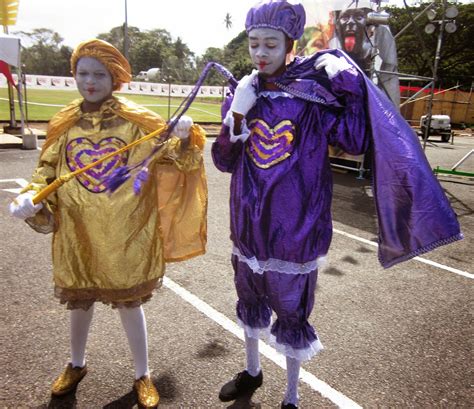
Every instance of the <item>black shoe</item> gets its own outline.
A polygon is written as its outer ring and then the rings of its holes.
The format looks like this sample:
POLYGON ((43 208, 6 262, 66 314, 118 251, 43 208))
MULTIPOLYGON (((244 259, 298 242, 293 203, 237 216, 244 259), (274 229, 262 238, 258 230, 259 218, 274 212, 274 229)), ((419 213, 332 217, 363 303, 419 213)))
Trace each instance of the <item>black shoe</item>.
POLYGON ((263 379, 263 374, 261 370, 256 377, 251 376, 246 370, 237 374, 234 379, 225 384, 221 389, 219 394, 219 398, 222 402, 226 402, 234 400, 241 396, 248 394, 253 394, 254 391, 262 385, 263 379))
POLYGON ((299 408, 295 405, 291 403, 284 404, 286 403, 282 402, 281 405, 281 409, 297 409, 299 408))

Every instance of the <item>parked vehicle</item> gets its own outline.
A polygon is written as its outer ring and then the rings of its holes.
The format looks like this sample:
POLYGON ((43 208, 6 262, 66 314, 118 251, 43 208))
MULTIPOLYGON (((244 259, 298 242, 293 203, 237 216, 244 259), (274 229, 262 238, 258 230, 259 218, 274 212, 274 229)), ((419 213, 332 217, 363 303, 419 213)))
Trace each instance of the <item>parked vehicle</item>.
POLYGON ((140 71, 138 75, 136 77, 137 80, 144 81, 156 82, 159 78, 160 70, 159 68, 150 68, 149 70, 145 71, 140 71))
MULTIPOLYGON (((447 142, 450 140, 452 132, 451 127, 451 121, 449 115, 432 115, 431 118, 430 129, 429 127, 428 137, 433 136, 440 136, 443 142, 447 142)), ((423 139, 425 136, 427 121, 427 115, 423 115, 420 119, 420 130, 419 134, 423 139)))

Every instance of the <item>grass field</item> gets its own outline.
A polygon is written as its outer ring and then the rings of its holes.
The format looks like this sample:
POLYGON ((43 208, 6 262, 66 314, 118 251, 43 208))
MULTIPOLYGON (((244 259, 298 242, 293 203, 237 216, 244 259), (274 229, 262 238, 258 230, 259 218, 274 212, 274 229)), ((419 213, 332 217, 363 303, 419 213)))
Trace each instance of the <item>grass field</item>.
MULTIPOLYGON (((65 105, 75 99, 81 97, 77 91, 34 89, 27 89, 28 113, 28 118, 29 122, 40 121, 47 121, 58 111, 65 105)), ((169 111, 172 116, 183 99, 177 98, 171 98, 170 103, 170 107, 168 110, 168 97, 163 97, 133 94, 121 94, 117 93, 117 95, 121 95, 156 112, 167 120, 169 111)), ((196 99, 187 112, 187 115, 191 116, 195 122, 206 122, 211 123, 221 121, 220 110, 221 100, 208 98, 204 99, 196 99)), ((9 110, 8 93, 8 88, 0 88, 0 121, 8 121, 10 118, 9 110)), ((16 104, 15 113, 16 119, 20 120, 20 113, 18 104, 16 104)), ((15 92, 15 100, 17 99, 16 90, 15 92)))

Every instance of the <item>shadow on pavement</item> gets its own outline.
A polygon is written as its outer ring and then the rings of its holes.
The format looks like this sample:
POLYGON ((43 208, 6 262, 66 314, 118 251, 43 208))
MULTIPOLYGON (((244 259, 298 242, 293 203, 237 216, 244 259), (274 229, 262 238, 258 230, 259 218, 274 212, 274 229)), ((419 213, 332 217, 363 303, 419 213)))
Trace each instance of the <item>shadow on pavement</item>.
POLYGON ((229 351, 222 343, 220 340, 214 339, 205 344, 202 348, 199 349, 197 356, 200 359, 205 359, 210 358, 227 355, 229 351))
POLYGON ((248 394, 240 397, 231 404, 231 405, 227 406, 227 409, 258 409, 262 408, 260 403, 256 403, 251 400, 252 397, 254 392, 252 392, 248 394))
MULTIPOLYGON (((451 205, 455 211, 459 219, 460 218, 465 217, 474 214, 474 209, 473 209, 467 204, 457 197, 452 193, 444 188, 445 193, 448 198, 451 205)), ((466 184, 470 184, 468 183, 463 183, 466 184)))
POLYGON ((130 391, 130 392, 118 399, 104 406, 103 405, 103 409, 130 409, 134 407, 137 403, 136 393, 134 391, 130 391))
POLYGON ((76 408, 77 403, 76 396, 76 392, 74 389, 74 391, 64 396, 60 397, 58 397, 52 396, 50 401, 47 407, 49 409, 69 409, 76 408))
POLYGON ((377 228, 375 204, 372 192, 370 179, 357 179, 357 172, 349 172, 345 173, 333 172, 333 197, 331 209, 333 220, 348 226, 354 227, 377 235, 377 228))

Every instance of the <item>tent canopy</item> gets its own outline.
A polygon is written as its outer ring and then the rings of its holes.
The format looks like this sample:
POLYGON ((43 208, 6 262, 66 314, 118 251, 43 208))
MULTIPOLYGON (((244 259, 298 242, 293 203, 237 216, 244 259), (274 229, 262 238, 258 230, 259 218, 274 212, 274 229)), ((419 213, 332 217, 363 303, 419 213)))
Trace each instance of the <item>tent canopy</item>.
POLYGON ((20 65, 20 51, 21 43, 20 38, 12 35, 0 33, 0 60, 5 62, 10 65, 17 67, 21 66, 20 65))

